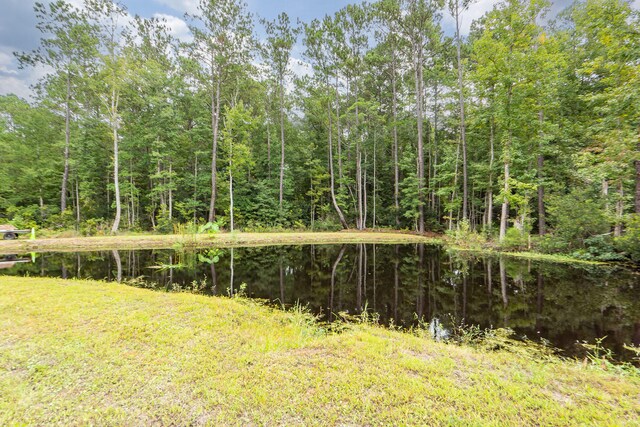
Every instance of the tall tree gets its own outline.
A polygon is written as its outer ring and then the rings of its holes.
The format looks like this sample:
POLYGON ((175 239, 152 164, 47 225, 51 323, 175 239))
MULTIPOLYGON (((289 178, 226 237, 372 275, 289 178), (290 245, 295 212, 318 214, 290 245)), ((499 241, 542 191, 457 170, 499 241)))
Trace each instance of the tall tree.
POLYGON ((64 167, 60 192, 60 210, 65 211, 67 207, 68 189, 69 185, 71 128, 72 112, 76 89, 81 79, 86 73, 85 69, 88 60, 95 56, 97 41, 94 28, 89 22, 85 12, 62 0, 58 0, 48 4, 36 2, 34 6, 35 15, 38 22, 36 26, 45 36, 41 39, 39 49, 29 53, 15 53, 22 67, 44 64, 54 69, 57 76, 63 83, 62 99, 58 100, 63 104, 65 127, 64 167))
POLYGON ((280 164, 279 189, 279 206, 282 215, 284 188, 285 158, 285 119, 286 113, 285 101, 286 79, 290 74, 289 69, 292 48, 296 42, 299 29, 291 26, 289 16, 285 13, 281 13, 276 20, 270 21, 262 20, 267 34, 267 38, 262 50, 265 58, 277 83, 277 91, 279 107, 281 153, 280 164))
POLYGON ((113 175, 115 210, 115 218, 110 232, 115 233, 119 230, 122 211, 120 188, 120 176, 119 149, 120 137, 119 132, 121 125, 120 106, 121 94, 128 77, 128 61, 125 49, 125 45, 130 35, 130 28, 126 20, 127 16, 126 8, 122 5, 111 0, 87 0, 86 7, 98 28, 101 43, 99 59, 100 63, 99 75, 94 89, 101 101, 110 125, 113 145, 113 175))
POLYGON ((323 22, 315 20, 304 26, 304 42, 306 49, 305 54, 312 62, 317 75, 317 83, 322 86, 327 93, 324 101, 327 107, 327 118, 328 160, 330 179, 330 190, 331 200, 340 222, 343 228, 347 229, 348 225, 341 209, 337 201, 335 191, 335 178, 333 160, 333 142, 332 101, 330 77, 332 70, 332 65, 329 61, 331 56, 329 42, 327 38, 327 30, 331 27, 330 18, 326 18, 323 22))
POLYGON ((218 143, 223 84, 229 79, 235 70, 249 62, 253 43, 253 25, 251 16, 246 10, 246 4, 240 0, 200 0, 198 7, 198 14, 192 17, 189 28, 194 38, 193 42, 185 46, 190 54, 194 62, 191 70, 196 79, 209 93, 210 101, 212 140, 211 173, 211 192, 208 218, 210 222, 215 221, 216 213, 218 143))
POLYGON ((469 207, 468 166, 465 115, 465 105, 463 77, 463 69, 461 53, 462 45, 460 30, 461 20, 461 13, 465 11, 469 6, 472 0, 449 0, 449 8, 450 12, 454 18, 456 27, 455 35, 456 41, 456 53, 458 81, 459 103, 460 125, 460 137, 462 149, 463 188, 463 193, 462 212, 463 220, 467 220, 469 207))

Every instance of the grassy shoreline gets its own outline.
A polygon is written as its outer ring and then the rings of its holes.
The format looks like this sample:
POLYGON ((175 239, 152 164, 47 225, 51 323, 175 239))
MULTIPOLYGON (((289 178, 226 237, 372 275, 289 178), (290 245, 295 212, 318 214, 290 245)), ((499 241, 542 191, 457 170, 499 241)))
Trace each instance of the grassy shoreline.
POLYGON ((332 244, 377 243, 384 244, 423 243, 437 244, 442 242, 437 238, 396 231, 363 232, 353 231, 343 231, 341 232, 275 232, 253 233, 240 232, 228 233, 218 233, 210 236, 205 234, 163 235, 146 234, 136 235, 49 238, 45 239, 0 241, 0 253, 31 252, 54 252, 122 249, 170 249, 177 245, 192 248, 258 246, 312 244, 332 244))
POLYGON ((352 325, 340 334, 328 333, 305 313, 278 311, 246 300, 159 292, 100 282, 0 276, 0 405, 0 425, 66 425, 87 424, 114 425, 398 425, 554 425, 634 424, 640 415, 640 378, 605 372, 597 368, 554 358, 536 361, 518 354, 439 343, 427 338, 369 325, 352 325))
POLYGON ((45 238, 33 240, 0 240, 0 254, 8 254, 32 252, 65 252, 111 250, 154 249, 221 247, 219 248, 317 244, 355 244, 359 243, 376 244, 402 244, 421 243, 439 245, 451 250, 481 255, 503 256, 559 263, 570 263, 600 265, 611 264, 602 262, 583 260, 560 254, 545 254, 531 251, 519 252, 502 251, 498 248, 472 248, 459 245, 442 235, 431 234, 427 235, 420 235, 410 232, 387 230, 381 231, 302 232, 251 232, 219 233, 211 236, 204 234, 165 235, 155 234, 141 234, 106 236, 45 238))

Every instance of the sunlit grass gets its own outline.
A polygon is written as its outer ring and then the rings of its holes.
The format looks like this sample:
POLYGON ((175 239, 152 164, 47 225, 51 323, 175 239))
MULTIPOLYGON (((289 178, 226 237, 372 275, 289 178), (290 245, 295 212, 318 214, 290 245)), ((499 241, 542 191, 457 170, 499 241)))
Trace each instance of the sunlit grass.
POLYGON ((538 361, 515 353, 486 351, 476 348, 439 343, 424 337, 359 323, 341 329, 341 334, 330 333, 302 310, 283 312, 240 298, 208 297, 186 293, 164 293, 99 282, 52 279, 0 277, 0 425, 323 425, 561 425, 634 424, 640 415, 640 380, 632 376, 616 375, 574 362, 550 358, 538 361))
POLYGON ((347 231, 343 232, 288 232, 244 233, 240 232, 211 234, 182 234, 162 235, 152 234, 41 239, 35 240, 0 241, 0 253, 28 252, 107 250, 113 249, 122 250, 130 249, 179 248, 235 247, 278 245, 371 243, 388 244, 419 243, 439 243, 439 240, 410 233, 394 232, 364 232, 347 231))

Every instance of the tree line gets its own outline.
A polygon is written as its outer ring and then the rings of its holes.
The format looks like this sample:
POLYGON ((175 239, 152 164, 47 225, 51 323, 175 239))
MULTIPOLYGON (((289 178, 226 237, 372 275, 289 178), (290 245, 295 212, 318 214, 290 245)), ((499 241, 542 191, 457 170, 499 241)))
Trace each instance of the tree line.
POLYGON ((35 98, 31 103, 11 95, 0 97, 0 217, 19 224, 117 232, 121 229, 171 231, 175 224, 218 222, 232 228, 408 228, 419 232, 467 229, 504 239, 552 232, 555 243, 581 247, 595 236, 638 234, 640 206, 639 14, 624 0, 579 0, 552 19, 545 0, 504 0, 472 24, 468 35, 462 36, 461 25, 473 4, 468 0, 387 0, 349 5, 336 13, 310 22, 295 22, 283 12, 274 20, 256 19, 241 0, 200 0, 197 13, 184 15, 191 34, 187 41, 174 38, 164 19, 132 17, 123 5, 109 0, 86 0, 82 9, 59 0, 34 6, 42 39, 36 51, 15 53, 22 67, 46 65, 49 72, 34 88, 35 98), (455 24, 451 35, 442 30, 445 15, 455 24))

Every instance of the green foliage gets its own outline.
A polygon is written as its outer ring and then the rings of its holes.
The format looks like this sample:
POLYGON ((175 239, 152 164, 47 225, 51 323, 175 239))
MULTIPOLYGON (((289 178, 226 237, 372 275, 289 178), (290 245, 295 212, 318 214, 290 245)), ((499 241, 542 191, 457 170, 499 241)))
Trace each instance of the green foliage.
POLYGON ((625 225, 625 231, 623 235, 615 239, 615 247, 621 251, 633 261, 640 264, 640 215, 636 214, 630 216, 625 225))
POLYGON ((581 259, 597 261, 622 261, 626 258, 621 254, 616 252, 613 243, 613 239, 609 236, 598 235, 584 239, 584 249, 581 249, 572 253, 572 256, 581 259))
POLYGON ((507 230, 504 240, 500 244, 501 248, 508 251, 515 251, 527 249, 529 240, 529 235, 516 227, 512 227, 507 230))
POLYGON ((214 235, 220 231, 220 226, 218 222, 207 222, 206 224, 202 225, 198 228, 198 233, 200 234, 205 233, 209 235, 209 236, 213 236, 214 235))
POLYGON ((583 248, 585 245, 585 240, 594 236, 609 232, 610 226, 605 215, 603 203, 602 199, 597 199, 587 192, 580 190, 573 190, 570 194, 553 196, 549 198, 548 209, 549 220, 554 230, 554 234, 573 247, 583 248))
POLYGON ((453 231, 446 230, 446 235, 451 238, 456 246, 473 249, 481 249, 486 242, 486 237, 472 229, 468 220, 461 220, 456 226, 453 231))

